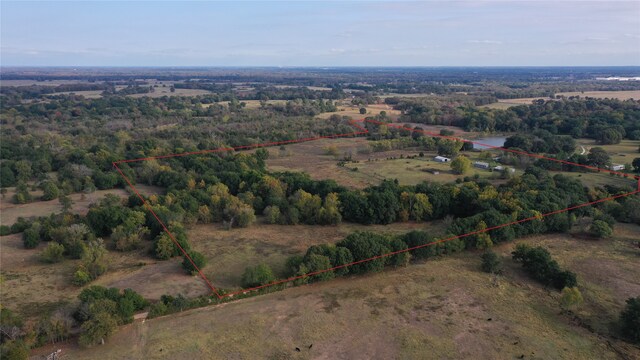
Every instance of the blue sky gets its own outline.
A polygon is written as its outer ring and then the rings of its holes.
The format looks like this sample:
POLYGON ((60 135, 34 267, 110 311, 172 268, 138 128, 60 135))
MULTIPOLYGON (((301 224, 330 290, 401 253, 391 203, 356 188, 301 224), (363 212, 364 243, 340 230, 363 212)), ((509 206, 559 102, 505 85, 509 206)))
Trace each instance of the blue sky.
POLYGON ((1 5, 1 65, 6 66, 24 65, 29 66, 453 66, 640 65, 640 1, 581 2, 577 1, 493 1, 355 2, 308 1, 288 2, 171 2, 167 1, 117 2, 63 2, 59 1, 37 2, 2 0, 1 5))

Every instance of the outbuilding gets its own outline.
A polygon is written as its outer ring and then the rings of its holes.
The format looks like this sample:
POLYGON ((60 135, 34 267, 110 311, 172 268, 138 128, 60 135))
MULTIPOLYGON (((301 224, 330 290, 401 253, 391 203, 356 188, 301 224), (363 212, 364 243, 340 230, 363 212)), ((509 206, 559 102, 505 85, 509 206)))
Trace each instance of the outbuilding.
POLYGON ((440 156, 436 156, 434 159, 435 161, 440 162, 447 163, 445 162, 450 162, 451 160, 451 159, 446 157, 440 156))

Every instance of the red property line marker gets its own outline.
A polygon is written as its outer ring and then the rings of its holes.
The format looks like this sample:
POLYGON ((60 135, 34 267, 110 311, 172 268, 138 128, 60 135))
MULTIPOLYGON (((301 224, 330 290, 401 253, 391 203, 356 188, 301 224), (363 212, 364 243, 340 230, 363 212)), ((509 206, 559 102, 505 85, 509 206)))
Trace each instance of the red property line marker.
POLYGON ((368 130, 356 122, 369 122, 375 124, 389 126, 414 132, 420 132, 430 136, 471 143, 495 149, 566 164, 587 168, 592 170, 603 171, 619 175, 625 174, 605 169, 601 169, 596 167, 574 163, 516 150, 509 149, 455 137, 441 135, 422 130, 418 130, 368 119, 364 119, 356 121, 350 121, 351 125, 361 130, 357 132, 274 142, 270 142, 250 145, 189 152, 117 161, 112 164, 127 183, 141 200, 145 206, 149 210, 172 240, 191 263, 208 286, 219 299, 280 284, 338 269, 370 261, 461 238, 529 221, 615 199, 635 194, 640 193, 640 176, 633 177, 638 180, 638 190, 578 205, 536 216, 456 236, 435 241, 410 248, 381 255, 334 267, 327 269, 272 282, 267 284, 220 295, 216 289, 177 241, 173 235, 117 165, 117 164, 192 155, 216 153, 226 151, 246 150, 250 149, 318 140, 354 136, 368 133, 368 130))

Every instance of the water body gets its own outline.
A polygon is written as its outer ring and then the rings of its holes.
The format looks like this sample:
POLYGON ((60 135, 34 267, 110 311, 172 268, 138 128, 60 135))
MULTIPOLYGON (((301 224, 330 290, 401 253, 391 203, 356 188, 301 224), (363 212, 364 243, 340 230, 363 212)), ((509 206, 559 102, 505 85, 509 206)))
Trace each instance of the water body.
MULTIPOLYGON (((496 136, 492 137, 487 137, 476 139, 473 140, 473 141, 481 143, 498 147, 503 147, 507 137, 503 136, 496 136)), ((480 145, 474 143, 472 148, 481 150, 485 149, 489 149, 489 147, 480 145)))

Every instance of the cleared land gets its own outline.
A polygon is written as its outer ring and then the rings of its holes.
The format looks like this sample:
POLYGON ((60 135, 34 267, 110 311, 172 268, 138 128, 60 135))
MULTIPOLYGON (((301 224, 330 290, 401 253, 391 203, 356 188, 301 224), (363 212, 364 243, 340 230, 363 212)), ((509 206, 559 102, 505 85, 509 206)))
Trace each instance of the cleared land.
MULTIPOLYGON (((22 234, 16 234, 0 237, 0 260, 2 264, 2 305, 14 310, 27 317, 37 317, 51 309, 57 308, 59 304, 74 301, 82 288, 72 285, 71 280, 80 260, 66 260, 56 264, 47 264, 40 261, 40 254, 47 244, 42 242, 36 249, 23 249, 22 234)), ((152 242, 145 242, 146 247, 137 251, 124 252, 111 251, 109 255, 110 261, 108 272, 89 284, 123 288, 131 288, 142 294, 145 298, 159 299, 161 295, 182 293, 187 296, 195 296, 207 293, 207 289, 200 278, 187 276, 181 268, 181 258, 158 262, 147 254, 152 242)))
MULTIPOLYGON (((125 326, 103 345, 86 350, 64 347, 63 354, 74 359, 111 359, 134 358, 247 359, 258 358, 281 359, 390 358, 417 359, 431 358, 448 359, 469 358, 488 359, 534 358, 539 359, 611 359, 640 357, 640 349, 625 343, 598 335, 609 331, 626 298, 640 293, 640 279, 636 276, 639 253, 636 244, 640 226, 618 224, 614 239, 598 241, 578 240, 568 235, 545 235, 520 241, 547 246, 562 265, 576 272, 585 301, 575 317, 561 313, 558 306, 559 293, 531 281, 508 256, 515 244, 505 244, 495 250, 505 258, 505 274, 496 281, 489 275, 479 271, 479 253, 468 252, 373 275, 340 279, 296 288, 218 306, 199 309, 125 326)), ((49 349, 39 349, 39 355, 49 349)))
MULTIPOLYGON (((555 95, 568 97, 575 96, 579 96, 583 98, 589 97, 596 98, 610 98, 622 100, 634 99, 635 100, 640 100, 640 90, 629 90, 625 91, 595 91, 573 92, 568 92, 558 93, 555 95)), ((511 107, 511 106, 531 104, 534 100, 542 99, 547 100, 553 100, 547 97, 534 97, 532 98, 502 99, 501 99, 496 103, 480 106, 480 107, 484 107, 500 109, 505 109, 511 107)))
MULTIPOLYGON (((436 152, 424 152, 424 157, 420 158, 409 159, 405 157, 418 155, 420 151, 415 149, 394 150, 381 152, 370 152, 370 142, 364 138, 345 138, 343 139, 326 139, 286 146, 284 151, 277 148, 269 148, 270 154, 267 164, 269 171, 298 171, 307 173, 315 180, 332 179, 345 186, 360 188, 377 184, 384 179, 398 179, 402 185, 412 185, 425 181, 450 182, 456 179, 477 174, 482 178, 495 179, 499 174, 487 170, 475 168, 465 175, 456 175, 452 173, 449 163, 440 163, 433 160, 436 152), (345 154, 350 154, 357 163, 349 162, 343 167, 337 165, 339 159, 343 158, 345 154), (337 155, 327 155, 326 148, 335 147, 337 155), (440 174, 433 174, 434 170, 440 174)), ((479 152, 465 152, 474 161, 478 160, 479 152)))
MULTIPOLYGON (((62 207, 58 199, 47 201, 39 201, 38 198, 42 196, 42 191, 38 190, 30 192, 35 201, 25 204, 14 204, 11 200, 15 192, 15 188, 7 188, 8 190, 5 199, 0 202, 0 225, 11 225, 15 223, 18 217, 32 217, 47 216, 53 213, 61 213, 62 207)), ((129 191, 122 189, 111 189, 107 190, 98 190, 94 192, 86 194, 76 193, 69 195, 73 203, 71 212, 83 215, 86 215, 91 204, 96 203, 108 194, 113 194, 125 198, 129 196, 129 191)), ((162 192, 160 188, 152 186, 140 185, 135 186, 142 194, 154 194, 162 192)))
POLYGON ((193 248, 205 255, 208 260, 208 265, 203 269, 204 273, 212 282, 215 286, 230 289, 240 289, 242 274, 247 266, 254 266, 260 263, 266 263, 272 268, 277 277, 286 278, 286 261, 288 257, 299 254, 303 255, 311 245, 337 242, 353 232, 359 230, 364 230, 390 234, 403 233, 413 230, 425 230, 436 234, 442 231, 439 221, 430 223, 399 223, 387 225, 373 225, 369 226, 345 223, 336 226, 280 225, 255 225, 248 228, 226 230, 219 224, 198 225, 187 232, 193 248))

